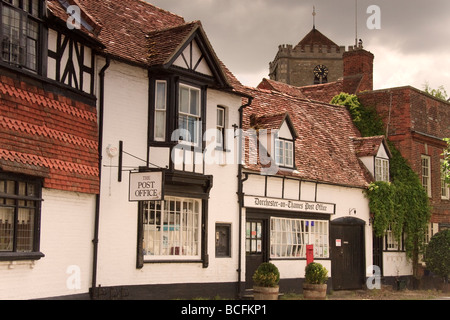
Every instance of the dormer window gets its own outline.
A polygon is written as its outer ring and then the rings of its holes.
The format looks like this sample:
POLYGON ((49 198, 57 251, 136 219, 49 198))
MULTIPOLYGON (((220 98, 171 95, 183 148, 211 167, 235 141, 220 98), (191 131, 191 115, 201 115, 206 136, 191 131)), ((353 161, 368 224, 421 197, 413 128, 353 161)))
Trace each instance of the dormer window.
POLYGON ((39 53, 38 55, 40 26, 38 19, 40 10, 39 8, 40 4, 40 0, 9 0, 0 2, 1 8, 1 27, 0 31, 1 47, 1 60, 9 64, 33 71, 38 71, 38 65, 39 53))
POLYGON ((289 167, 289 168, 293 167, 294 151, 293 145, 294 145, 293 141, 281 139, 275 139, 275 160, 277 165, 284 167, 289 167))
POLYGON ((378 181, 382 181, 389 182, 389 161, 388 159, 378 158, 379 157, 375 158, 375 180, 378 181))

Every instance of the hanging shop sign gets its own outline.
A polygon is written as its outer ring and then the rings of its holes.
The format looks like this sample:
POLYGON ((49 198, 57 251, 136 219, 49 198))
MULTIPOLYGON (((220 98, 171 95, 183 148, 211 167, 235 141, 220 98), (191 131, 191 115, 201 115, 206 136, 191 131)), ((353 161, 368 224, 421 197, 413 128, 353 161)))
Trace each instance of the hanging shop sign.
POLYGON ((163 200, 164 195, 163 190, 163 171, 153 171, 151 172, 130 172, 129 197, 129 201, 156 201, 163 200))
POLYGON ((331 214, 335 214, 335 204, 314 202, 302 201, 280 199, 252 196, 244 196, 244 207, 265 209, 280 210, 302 212, 314 213, 331 214))

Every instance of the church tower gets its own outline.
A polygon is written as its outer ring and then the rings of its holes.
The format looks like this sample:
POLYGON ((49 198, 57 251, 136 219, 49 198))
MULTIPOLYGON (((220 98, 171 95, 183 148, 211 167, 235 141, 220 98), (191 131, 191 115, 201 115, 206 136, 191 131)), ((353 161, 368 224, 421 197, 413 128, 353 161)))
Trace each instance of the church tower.
POLYGON ((324 35, 314 26, 312 30, 294 47, 291 45, 280 45, 278 52, 275 58, 269 65, 269 75, 270 79, 298 87, 333 82, 343 77, 343 54, 345 51, 345 46, 339 46, 324 35))

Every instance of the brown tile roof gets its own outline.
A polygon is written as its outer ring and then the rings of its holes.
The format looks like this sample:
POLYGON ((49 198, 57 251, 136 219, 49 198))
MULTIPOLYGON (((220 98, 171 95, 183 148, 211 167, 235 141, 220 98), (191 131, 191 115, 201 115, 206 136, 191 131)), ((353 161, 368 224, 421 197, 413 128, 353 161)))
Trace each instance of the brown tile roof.
MULTIPOLYGON (((200 30, 206 41, 210 50, 215 58, 218 66, 227 83, 232 86, 235 92, 240 91, 242 85, 217 57, 207 38, 199 21, 186 23, 183 17, 161 9, 143 0, 67 0, 71 3, 79 5, 87 22, 94 25, 94 30, 90 32, 82 28, 83 32, 105 46, 104 52, 114 57, 146 66, 160 66, 168 62, 169 58, 180 48, 193 32, 200 30)), ((68 16, 58 0, 48 0, 48 6, 50 14, 63 21, 67 20, 68 16)))
MULTIPOLYGON (((272 115, 276 116, 288 112, 298 136, 295 143, 295 163, 298 173, 286 170, 280 170, 278 174, 295 176, 307 180, 365 188, 370 181, 367 171, 356 155, 352 137, 360 137, 360 134, 354 125, 348 112, 345 107, 301 99, 278 92, 259 89, 248 88, 248 93, 254 97, 252 104, 244 110, 244 129, 251 129, 251 117, 262 117, 272 115)), ((261 163, 252 164, 247 161, 245 168, 254 171, 260 171, 262 167, 261 163)), ((250 147, 247 143, 246 148, 247 154, 250 147)))
POLYGON ((277 81, 264 78, 257 88, 276 91, 284 93, 290 95, 294 97, 308 99, 322 102, 326 103, 330 103, 333 97, 343 92, 343 80, 339 80, 337 81, 324 84, 320 84, 300 87, 290 85, 277 81))
POLYGON ((378 152, 381 145, 385 145, 384 146, 388 154, 390 154, 390 150, 387 146, 385 136, 376 136, 374 137, 357 137, 353 138, 353 140, 355 147, 357 157, 372 156, 376 156, 378 152))
POLYGON ((1 76, 0 87, 0 170, 44 177, 44 187, 68 191, 96 194, 99 192, 98 151, 97 114, 95 104, 91 105, 72 100, 66 97, 58 95, 22 81, 14 80, 6 76, 1 76))

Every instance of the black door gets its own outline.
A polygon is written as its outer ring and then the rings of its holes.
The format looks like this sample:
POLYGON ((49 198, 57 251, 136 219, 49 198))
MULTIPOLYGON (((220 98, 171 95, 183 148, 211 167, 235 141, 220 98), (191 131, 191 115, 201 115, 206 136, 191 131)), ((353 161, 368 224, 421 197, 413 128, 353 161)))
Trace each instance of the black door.
POLYGON ((258 219, 247 219, 246 224, 246 288, 252 288, 253 284, 252 276, 260 264, 266 260, 265 251, 265 239, 264 235, 265 231, 265 221, 258 219))
POLYGON ((364 225, 357 221, 361 220, 353 219, 349 225, 348 221, 344 221, 348 223, 331 223, 330 233, 331 243, 331 273, 333 290, 338 290, 361 289, 364 281, 364 225))

